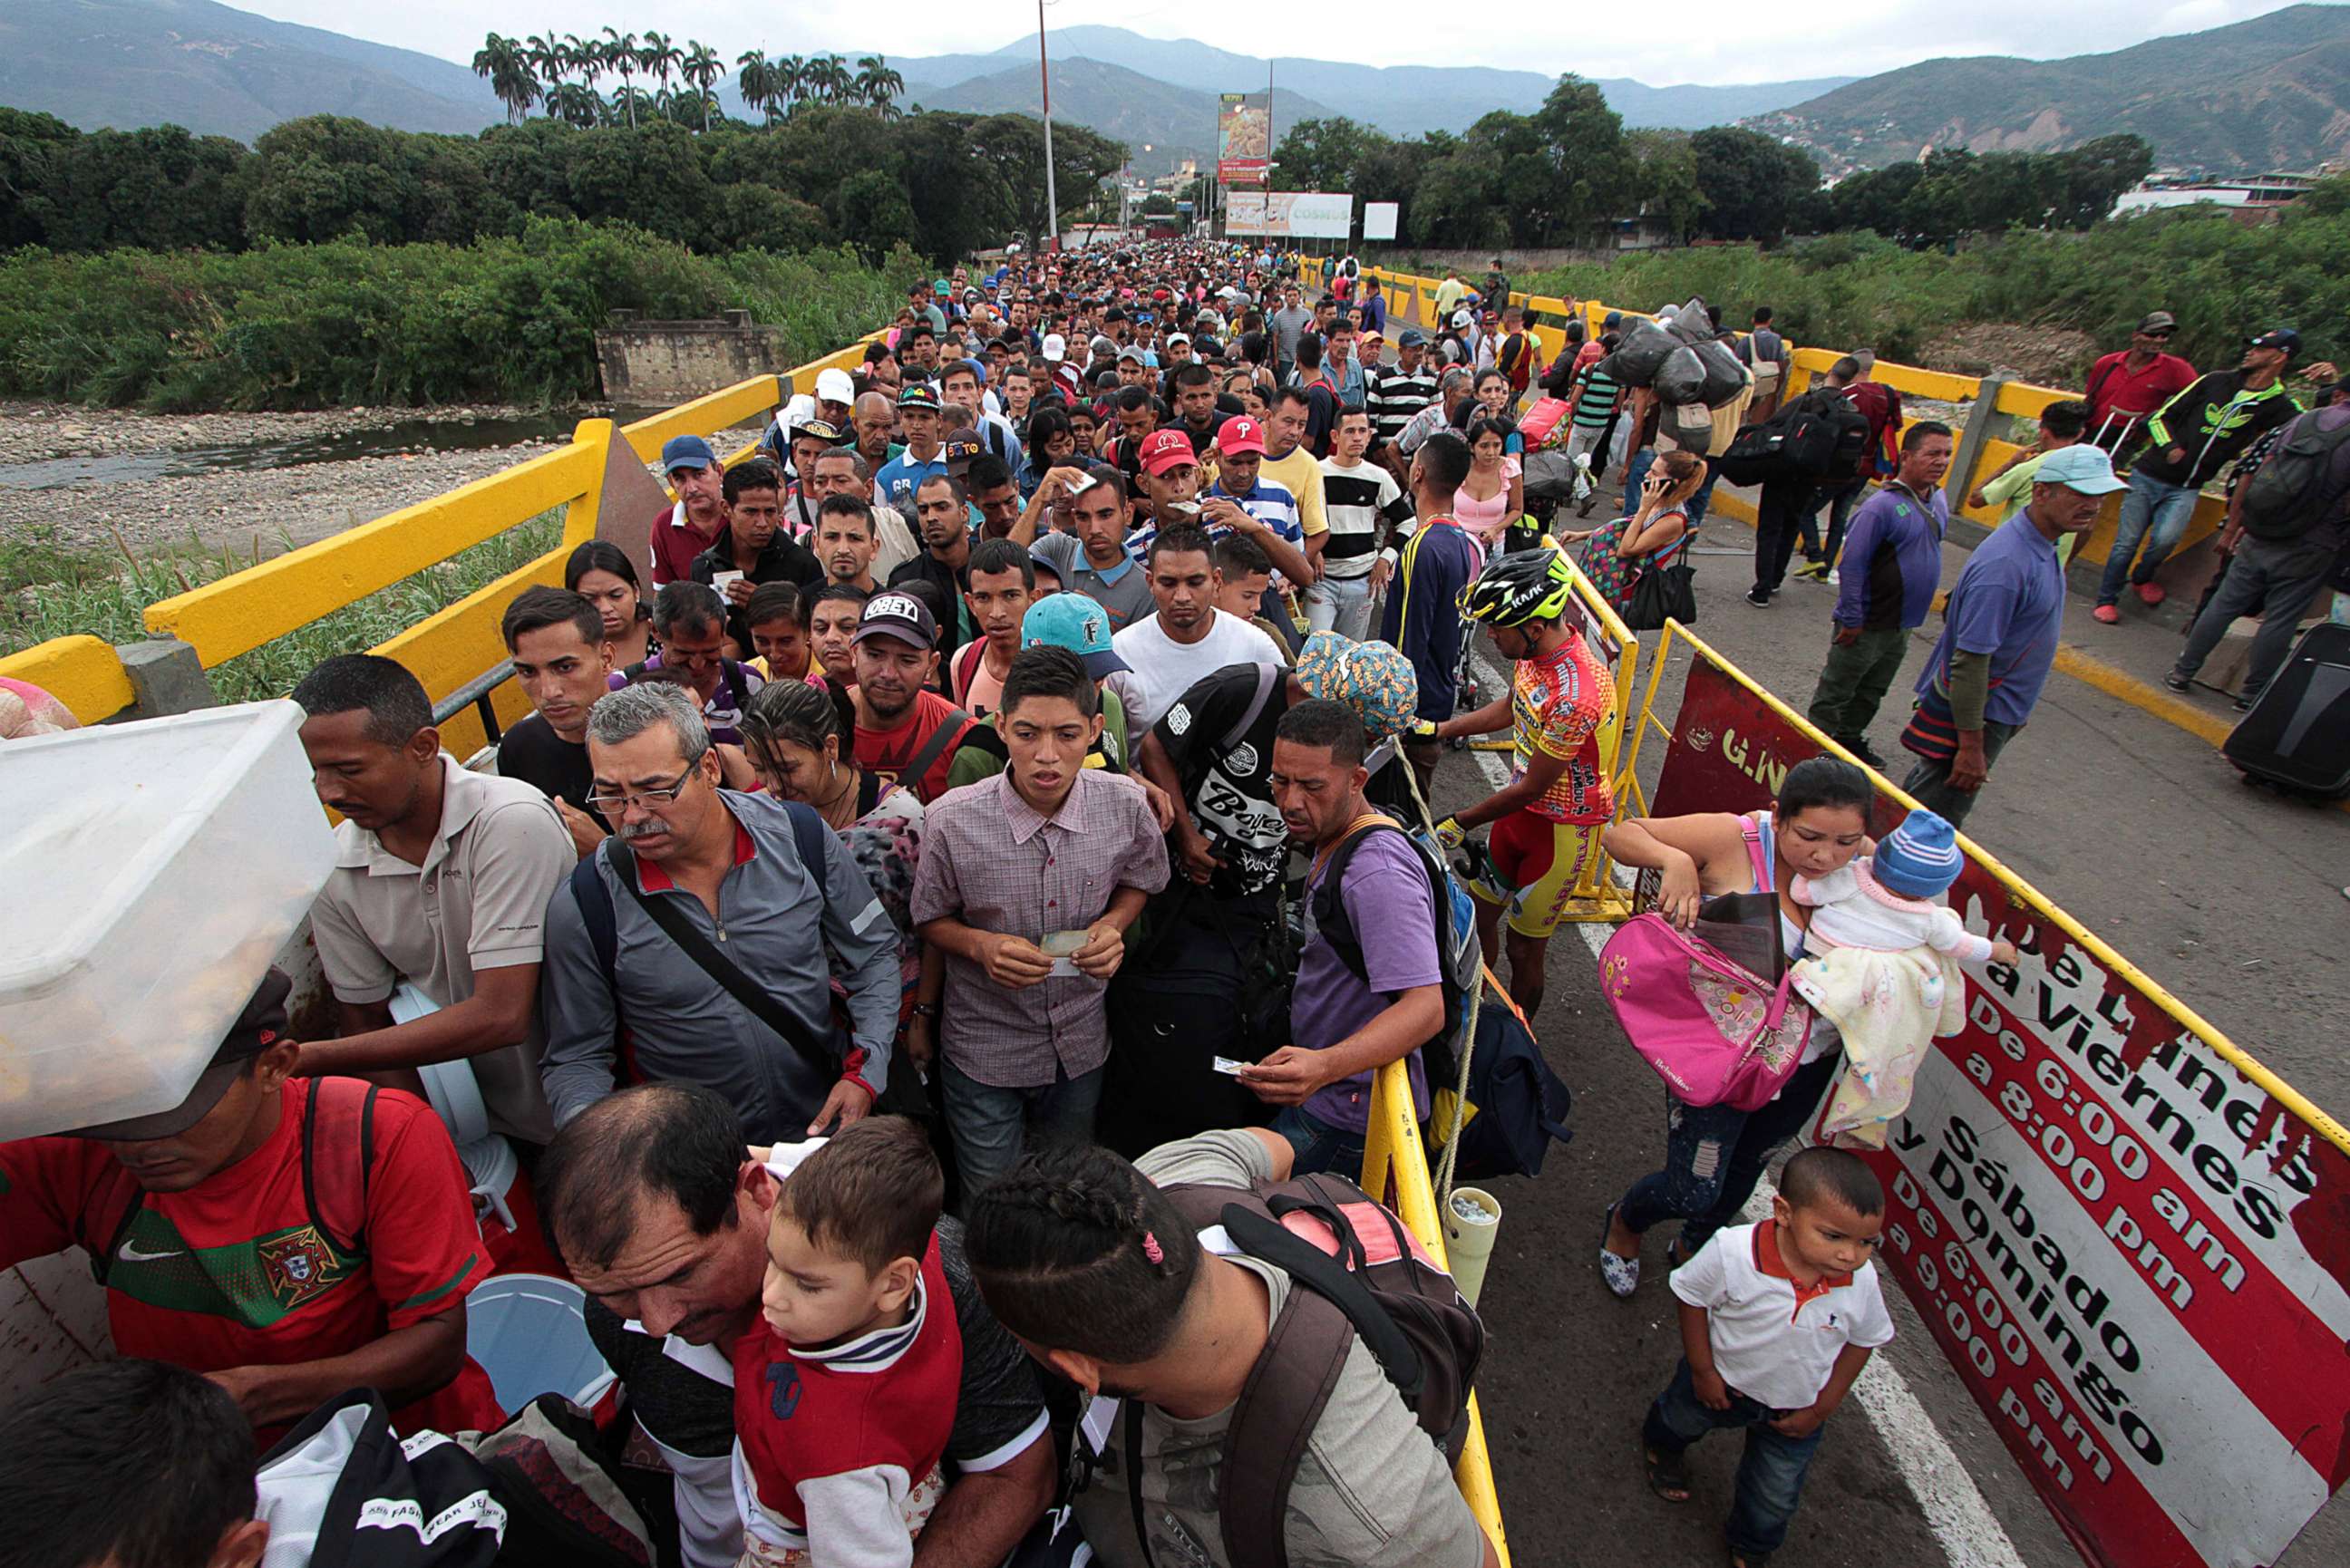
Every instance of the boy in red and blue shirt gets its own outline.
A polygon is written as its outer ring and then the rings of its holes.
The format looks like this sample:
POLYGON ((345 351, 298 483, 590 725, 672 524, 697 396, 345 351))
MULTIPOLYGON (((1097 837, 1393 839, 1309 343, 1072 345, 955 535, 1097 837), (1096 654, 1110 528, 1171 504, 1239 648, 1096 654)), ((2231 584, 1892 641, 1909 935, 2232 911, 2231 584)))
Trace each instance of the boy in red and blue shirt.
POLYGON ((962 1374, 962 1339, 935 1234, 943 1198, 942 1173, 920 1127, 900 1116, 860 1120, 802 1158, 783 1179, 770 1221, 761 1318, 733 1347, 736 1439, 733 1477, 749 1563, 802 1568, 909 1568, 916 1537, 944 1490, 941 1463, 955 1416, 962 1374))

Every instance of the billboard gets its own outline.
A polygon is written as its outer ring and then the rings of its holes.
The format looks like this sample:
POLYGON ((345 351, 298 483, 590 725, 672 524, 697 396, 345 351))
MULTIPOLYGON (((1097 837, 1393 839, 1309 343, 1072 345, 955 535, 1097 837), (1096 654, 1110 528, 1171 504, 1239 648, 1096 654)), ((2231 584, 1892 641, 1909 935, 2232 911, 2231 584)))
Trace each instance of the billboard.
MULTIPOLYGON (((1881 1256, 2019 1465, 2086 1562, 2100 1568, 2244 1568, 2272 1563, 2350 1472, 2350 1170, 2341 1129, 1996 862, 1972 850, 1949 899, 1970 928, 2015 943, 2019 963, 1968 971, 1964 1027, 1929 1050, 1883 1151, 1866 1152, 1888 1196, 1881 1256)), ((1753 809, 1768 803, 1789 764, 1825 750, 1816 733, 1698 646, 1655 794, 1654 814, 1753 809)), ((1872 826, 1885 832, 1906 808, 1880 792, 1872 826)))
POLYGON ((1233 94, 1220 96, 1217 180, 1225 184, 1245 183, 1263 186, 1267 180, 1272 141, 1272 113, 1269 95, 1233 94))
POLYGON ((1393 202, 1367 202, 1364 209, 1362 239, 1366 242, 1390 241, 1396 239, 1399 204, 1393 202))
POLYGON ((1271 237, 1347 239, 1352 228, 1353 199, 1349 193, 1233 192, 1228 194, 1227 232, 1233 234, 1258 234, 1271 237))

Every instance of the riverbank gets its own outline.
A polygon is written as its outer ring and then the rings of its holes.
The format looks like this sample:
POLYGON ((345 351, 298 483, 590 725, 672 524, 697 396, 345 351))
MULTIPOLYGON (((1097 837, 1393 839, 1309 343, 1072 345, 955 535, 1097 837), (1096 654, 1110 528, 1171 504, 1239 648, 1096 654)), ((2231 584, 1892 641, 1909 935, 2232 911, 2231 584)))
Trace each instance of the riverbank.
POLYGON ((578 420, 611 410, 585 407, 549 412, 486 403, 434 409, 356 408, 315 412, 161 415, 66 404, 0 401, 0 538, 22 545, 37 540, 64 552, 99 550, 139 556, 198 548, 225 548, 265 556, 323 537, 505 468, 560 444, 578 420))

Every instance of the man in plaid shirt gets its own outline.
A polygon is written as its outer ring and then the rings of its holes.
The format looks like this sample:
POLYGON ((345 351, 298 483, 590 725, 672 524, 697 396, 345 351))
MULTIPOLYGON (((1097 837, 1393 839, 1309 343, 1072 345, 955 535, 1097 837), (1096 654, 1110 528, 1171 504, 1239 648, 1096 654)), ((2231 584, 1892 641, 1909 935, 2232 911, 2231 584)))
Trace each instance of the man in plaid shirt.
MULTIPOLYGON (((945 954, 941 1050, 946 1111, 966 1201, 1014 1164, 1027 1140, 1090 1141, 1108 1048, 1103 997, 1124 956, 1124 933, 1170 877, 1164 840, 1140 786, 1129 777, 1084 766, 1102 726, 1097 688, 1076 654, 1039 646, 1015 655, 1006 677, 996 721, 1008 757, 1004 773, 947 793, 930 808, 910 911, 924 940, 945 954)), ((941 998, 926 981, 916 1012, 940 1017, 941 998)))

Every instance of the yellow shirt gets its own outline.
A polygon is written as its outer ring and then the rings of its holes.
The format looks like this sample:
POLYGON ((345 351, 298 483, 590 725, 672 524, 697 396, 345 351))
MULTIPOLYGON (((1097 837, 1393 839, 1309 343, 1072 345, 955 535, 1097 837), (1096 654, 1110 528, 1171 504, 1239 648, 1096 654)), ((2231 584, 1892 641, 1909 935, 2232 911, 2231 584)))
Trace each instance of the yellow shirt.
POLYGON ((1259 468, 1260 477, 1286 488, 1298 503, 1302 534, 1308 538, 1327 531, 1322 469, 1306 446, 1302 442, 1281 460, 1263 458, 1259 468))

